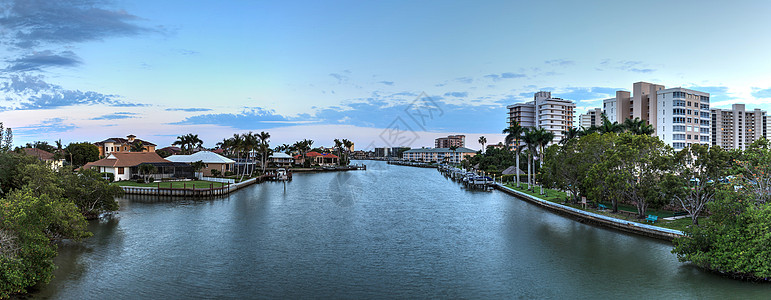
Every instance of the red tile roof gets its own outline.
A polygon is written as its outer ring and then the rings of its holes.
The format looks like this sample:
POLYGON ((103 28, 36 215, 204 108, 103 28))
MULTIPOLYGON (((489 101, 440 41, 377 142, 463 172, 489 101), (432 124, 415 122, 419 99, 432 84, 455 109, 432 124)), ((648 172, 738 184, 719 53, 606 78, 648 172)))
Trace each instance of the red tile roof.
POLYGON ((110 167, 131 167, 139 165, 143 163, 166 162, 170 162, 167 160, 162 158, 154 152, 126 152, 128 153, 113 152, 106 158, 93 162, 88 163, 82 167, 85 168, 89 168, 93 166, 110 167), (116 158, 109 158, 114 157, 116 158))
MULTIPOLYGON (((335 155, 330 153, 324 153, 324 154, 313 151, 307 153, 304 155, 308 158, 314 157, 318 157, 320 156, 326 158, 337 158, 339 157, 335 155)), ((302 158, 302 155, 297 155, 293 157, 296 159, 302 158)))
POLYGON ((41 149, 33 148, 23 148, 24 152, 28 155, 30 155, 38 158, 45 161, 49 160, 53 160, 53 158, 54 154, 51 153, 41 149))

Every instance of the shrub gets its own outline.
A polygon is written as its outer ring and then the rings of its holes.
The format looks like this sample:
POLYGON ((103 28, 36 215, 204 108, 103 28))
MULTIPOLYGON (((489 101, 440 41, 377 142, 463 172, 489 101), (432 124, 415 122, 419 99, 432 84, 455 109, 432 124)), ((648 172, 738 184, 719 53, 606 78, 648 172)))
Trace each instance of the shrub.
POLYGON ((152 183, 153 181, 154 183, 154 179, 155 178, 152 177, 148 178, 148 182, 152 183))
POLYGON ((108 178, 108 182, 114 182, 115 178, 115 175, 112 173, 106 172, 100 173, 101 175, 101 177, 106 178, 104 177, 108 178))
POLYGON ((224 176, 232 176, 235 174, 231 171, 226 171, 224 174, 224 176))
POLYGON ((217 177, 218 177, 222 174, 221 173, 219 170, 215 169, 211 169, 211 172, 212 176, 217 177))

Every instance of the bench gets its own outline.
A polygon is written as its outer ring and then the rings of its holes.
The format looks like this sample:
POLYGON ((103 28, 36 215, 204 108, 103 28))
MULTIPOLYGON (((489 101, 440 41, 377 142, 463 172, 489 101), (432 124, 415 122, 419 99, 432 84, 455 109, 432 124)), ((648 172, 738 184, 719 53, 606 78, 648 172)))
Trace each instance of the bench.
POLYGON ((659 216, 652 215, 648 215, 646 219, 646 223, 647 222, 655 223, 657 221, 658 217, 659 216))
POLYGON ((608 207, 602 204, 598 204, 598 209, 601 210, 606 210, 608 207))
POLYGON ((685 211, 677 211, 679 212, 674 212, 673 216, 675 217, 680 216, 686 216, 689 214, 685 211))

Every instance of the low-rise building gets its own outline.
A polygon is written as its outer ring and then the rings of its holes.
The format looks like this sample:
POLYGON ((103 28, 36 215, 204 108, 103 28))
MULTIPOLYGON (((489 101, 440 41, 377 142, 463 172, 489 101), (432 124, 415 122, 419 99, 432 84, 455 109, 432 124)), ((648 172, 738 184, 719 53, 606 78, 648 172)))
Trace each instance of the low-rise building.
POLYGON ((58 170, 63 167, 64 159, 56 159, 54 154, 44 150, 35 148, 24 148, 23 150, 25 154, 35 157, 49 165, 53 170, 58 170))
POLYGON ((204 163, 205 165, 201 171, 204 176, 212 176, 212 170, 216 170, 223 174, 228 171, 233 171, 233 168, 235 161, 226 157, 217 154, 209 151, 200 151, 190 155, 173 155, 166 158, 167 160, 172 162, 187 163, 189 164, 200 161, 204 163))
POLYGON ((282 152, 276 152, 268 157, 268 160, 269 166, 272 165, 276 167, 284 168, 288 168, 292 166, 294 160, 292 156, 282 152))
POLYGON ((137 137, 133 135, 129 135, 125 138, 110 138, 103 141, 94 143, 99 149, 99 153, 100 157, 104 157, 110 154, 110 153, 117 152, 121 153, 126 152, 131 152, 132 148, 132 145, 139 143, 145 148, 140 152, 155 152, 156 144, 136 138, 137 137))
POLYGON ((587 111, 587 113, 579 115, 579 122, 580 126, 585 128, 589 128, 593 126, 598 126, 596 127, 602 126, 602 121, 603 109, 599 108, 595 108, 587 111))
POLYGON ((337 165, 339 161, 339 157, 333 154, 329 153, 320 153, 312 151, 305 154, 305 158, 301 155, 297 155, 294 157, 295 163, 299 164, 303 164, 306 159, 310 161, 311 165, 328 166, 332 166, 337 165))
POLYGON ((90 162, 83 166, 82 169, 94 169, 103 173, 113 173, 116 181, 129 180, 135 175, 140 175, 138 166, 142 164, 151 164, 157 167, 161 178, 166 177, 178 177, 176 170, 169 171, 160 167, 178 167, 179 165, 172 164, 169 160, 164 159, 154 152, 112 152, 107 157, 94 162, 90 162))
POLYGON ((430 162, 441 163, 439 162, 460 163, 464 158, 476 156, 476 151, 463 147, 459 147, 454 151, 447 148, 425 148, 411 149, 403 152, 402 160, 409 161, 430 162))

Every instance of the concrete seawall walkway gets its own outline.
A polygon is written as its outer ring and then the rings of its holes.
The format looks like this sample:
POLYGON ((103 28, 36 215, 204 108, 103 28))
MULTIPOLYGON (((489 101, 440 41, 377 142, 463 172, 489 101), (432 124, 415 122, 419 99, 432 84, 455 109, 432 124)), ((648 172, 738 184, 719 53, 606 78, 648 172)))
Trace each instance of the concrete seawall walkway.
POLYGON ((560 214, 568 216, 577 219, 582 222, 586 222, 627 232, 665 240, 671 241, 675 238, 685 236, 682 231, 628 221, 610 217, 586 211, 555 203, 517 191, 499 184, 494 184, 495 188, 509 194, 560 214))

